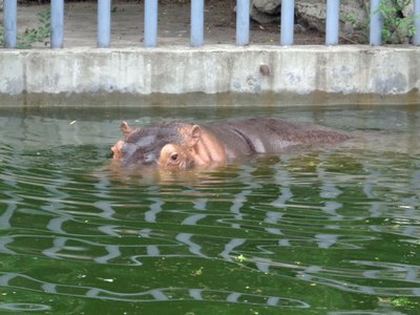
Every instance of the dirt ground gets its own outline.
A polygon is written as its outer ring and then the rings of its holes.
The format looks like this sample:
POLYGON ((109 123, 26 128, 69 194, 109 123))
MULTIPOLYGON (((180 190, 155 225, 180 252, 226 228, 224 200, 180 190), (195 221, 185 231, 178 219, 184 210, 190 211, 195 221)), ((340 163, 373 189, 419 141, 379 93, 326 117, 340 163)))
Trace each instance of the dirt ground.
MULTIPOLYGON (((142 46, 143 38, 143 12, 144 5, 143 1, 112 1, 112 47, 142 46)), ((158 45, 189 45, 190 35, 190 2, 185 0, 159 0, 159 36, 158 45)), ((85 46, 96 47, 96 2, 84 1, 86 2, 66 2, 65 15, 65 47, 78 47, 85 46)), ((206 1, 205 16, 205 44, 235 44, 235 23, 234 0, 212 0, 206 1)), ((36 28, 39 23, 37 13, 50 9, 50 4, 40 4, 35 1, 18 7, 18 27, 20 34, 27 28, 36 28)), ((253 22, 251 26, 251 44, 278 44, 280 36, 279 26, 274 24, 268 25, 260 25, 253 22)), ((324 40, 323 36, 313 31, 295 32, 295 44, 322 44, 324 40)), ((33 45, 37 47, 48 47, 48 42, 33 45)))

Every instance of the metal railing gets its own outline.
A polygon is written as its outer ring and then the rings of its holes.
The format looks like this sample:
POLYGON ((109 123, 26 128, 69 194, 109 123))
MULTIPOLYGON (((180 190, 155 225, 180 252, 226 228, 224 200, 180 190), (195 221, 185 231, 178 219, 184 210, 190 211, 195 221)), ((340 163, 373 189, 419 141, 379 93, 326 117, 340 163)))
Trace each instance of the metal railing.
MULTIPOLYGON (((144 0, 144 47, 156 47, 158 40, 158 0, 144 0)), ((98 0, 97 25, 97 46, 101 48, 109 47, 111 42, 111 0, 98 0)), ((250 0, 236 0, 236 44, 240 46, 249 45, 250 31, 250 0)), ((51 0, 51 48, 62 48, 64 40, 64 0, 51 0)), ((17 43, 17 0, 4 0, 4 40, 6 48, 15 48, 17 43)), ((294 39, 294 18, 295 0, 282 0, 281 11, 281 24, 280 45, 285 46, 293 45, 294 39)), ((191 0, 191 46, 198 47, 204 45, 204 0, 191 0)), ((339 18, 340 0, 326 0, 326 30, 325 45, 337 45, 339 41, 339 18)), ((370 25, 369 41, 372 46, 382 45, 382 37, 383 19, 379 9, 381 0, 371 0, 370 25)), ((415 18, 415 35, 412 42, 416 45, 420 45, 420 18, 415 18)), ((414 16, 420 17, 420 0, 414 0, 414 16)))

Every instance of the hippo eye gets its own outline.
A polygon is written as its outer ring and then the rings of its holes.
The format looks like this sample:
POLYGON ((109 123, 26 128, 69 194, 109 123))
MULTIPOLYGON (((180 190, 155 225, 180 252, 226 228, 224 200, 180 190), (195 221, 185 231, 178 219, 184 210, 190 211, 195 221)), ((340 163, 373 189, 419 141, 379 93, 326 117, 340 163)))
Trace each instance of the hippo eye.
POLYGON ((172 161, 176 161, 178 158, 178 154, 176 153, 171 154, 171 157, 170 157, 172 161))

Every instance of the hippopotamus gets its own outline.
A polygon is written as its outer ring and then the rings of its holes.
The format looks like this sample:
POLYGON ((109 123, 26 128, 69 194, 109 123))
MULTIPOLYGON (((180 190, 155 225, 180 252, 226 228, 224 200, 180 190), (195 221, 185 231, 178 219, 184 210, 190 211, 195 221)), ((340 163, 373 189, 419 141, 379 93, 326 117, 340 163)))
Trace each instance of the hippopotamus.
POLYGON ((196 167, 203 167, 226 164, 241 157, 264 153, 279 154, 291 148, 338 143, 351 138, 347 133, 316 125, 290 122, 281 119, 261 117, 205 124, 198 124, 187 122, 169 122, 161 123, 147 127, 135 128, 130 127, 127 122, 122 122, 120 128, 123 134, 123 140, 119 140, 112 148, 113 159, 121 162, 121 166, 147 166, 154 165, 167 170, 184 170, 196 167))

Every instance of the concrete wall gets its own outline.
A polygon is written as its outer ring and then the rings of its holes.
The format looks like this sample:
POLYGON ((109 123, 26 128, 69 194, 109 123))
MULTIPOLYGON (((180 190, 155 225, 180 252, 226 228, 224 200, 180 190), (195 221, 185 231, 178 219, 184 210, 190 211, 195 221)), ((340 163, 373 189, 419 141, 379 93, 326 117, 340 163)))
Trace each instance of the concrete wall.
POLYGON ((209 93, 234 92, 258 94, 264 92, 302 94, 317 92, 352 94, 356 93, 388 95, 403 94, 411 92, 417 93, 420 87, 420 48, 412 47, 394 47, 342 46, 331 47, 319 46, 295 46, 289 47, 267 46, 252 46, 245 48, 217 45, 203 48, 171 47, 148 49, 143 48, 103 49, 84 48, 52 50, 48 49, 36 50, 0 50, 0 95, 19 95, 23 93, 41 94, 118 92, 139 95, 148 95, 153 93, 178 94, 200 92, 209 93))

